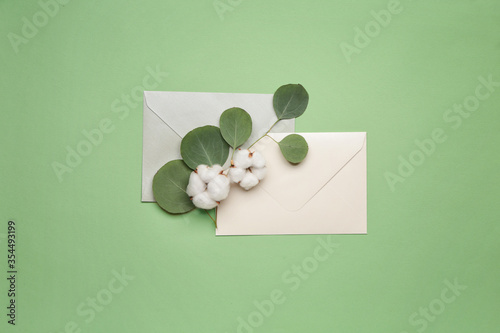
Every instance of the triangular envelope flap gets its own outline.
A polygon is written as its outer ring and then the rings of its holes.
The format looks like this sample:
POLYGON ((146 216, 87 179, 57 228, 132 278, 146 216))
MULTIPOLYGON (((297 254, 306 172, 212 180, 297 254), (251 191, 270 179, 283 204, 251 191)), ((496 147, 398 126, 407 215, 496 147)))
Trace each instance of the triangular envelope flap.
MULTIPOLYGON (((266 158, 267 174, 259 186, 283 207, 290 211, 296 211, 300 209, 312 198, 333 178, 345 167, 348 167, 349 162, 365 145, 366 132, 348 132, 346 133, 299 133, 307 140, 309 147, 308 155, 300 164, 294 165, 287 162, 281 153, 278 145, 270 140, 263 140, 256 145, 255 149, 261 151, 266 158)), ((279 141, 289 134, 283 133, 274 133, 270 135, 276 140, 279 141)))
MULTIPOLYGON (((272 106, 273 94, 215 93, 178 92, 144 91, 144 97, 148 108, 153 112, 168 126, 182 138, 190 131, 197 127, 208 125, 219 126, 219 118, 223 111, 232 107, 240 107, 246 111, 251 115, 253 122, 253 130, 252 135, 247 142, 249 144, 265 133, 277 119, 272 106)), ((294 130, 294 120, 288 120, 284 122, 290 132, 294 130)))

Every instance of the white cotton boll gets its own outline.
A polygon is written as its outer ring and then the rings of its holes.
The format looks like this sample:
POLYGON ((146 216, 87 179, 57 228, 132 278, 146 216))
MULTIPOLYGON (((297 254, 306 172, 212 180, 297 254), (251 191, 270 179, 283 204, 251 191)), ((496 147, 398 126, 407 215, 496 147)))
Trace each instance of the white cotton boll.
POLYGON ((223 171, 222 167, 219 165, 215 165, 211 167, 209 167, 205 165, 199 165, 197 168, 197 172, 205 183, 208 183, 213 179, 222 171, 223 171))
POLYGON ((245 169, 249 168, 252 164, 252 157, 250 151, 247 149, 238 149, 235 153, 233 158, 234 166, 235 166, 239 168, 245 169))
POLYGON ((214 208, 218 205, 216 201, 211 198, 207 192, 208 191, 203 191, 205 192, 200 193, 193 197, 192 201, 195 206, 199 208, 206 209, 210 209, 214 208))
POLYGON ((261 168, 265 167, 266 162, 264 157, 260 152, 256 151, 254 153, 253 151, 252 162, 252 166, 257 168, 261 168))
POLYGON ((239 184, 240 186, 246 190, 248 190, 252 188, 258 184, 259 183, 259 179, 252 173, 253 172, 247 171, 244 177, 239 184))
POLYGON ((220 201, 226 199, 228 196, 230 188, 230 182, 228 177, 224 175, 220 174, 219 173, 207 186, 207 191, 209 195, 212 199, 216 201, 220 201))
POLYGON ((229 167, 228 175, 231 181, 235 183, 237 183, 241 181, 245 175, 246 173, 246 169, 244 169, 236 167, 231 167, 230 169, 229 167))
POLYGON ((198 166, 195 171, 205 183, 208 183, 209 180, 207 180, 209 171, 208 172, 209 167, 206 165, 201 164, 203 165, 198 165, 198 166))
POLYGON ((217 164, 216 164, 211 167, 211 168, 213 172, 215 172, 216 175, 222 172, 223 171, 223 167, 217 164))
POLYGON ((189 196, 192 197, 206 190, 206 185, 205 183, 196 172, 192 172, 190 175, 189 182, 186 191, 189 196))
POLYGON ((267 171, 266 167, 259 168, 255 167, 253 167, 249 170, 259 179, 257 180, 262 180, 265 176, 267 172, 267 171))

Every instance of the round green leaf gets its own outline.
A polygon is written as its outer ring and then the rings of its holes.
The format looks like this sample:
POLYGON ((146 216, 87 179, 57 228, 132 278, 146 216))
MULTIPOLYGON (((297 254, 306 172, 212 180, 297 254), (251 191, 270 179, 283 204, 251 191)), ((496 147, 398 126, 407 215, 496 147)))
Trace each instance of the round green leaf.
POLYGON ((281 151, 286 160, 292 163, 300 163, 306 156, 308 152, 308 145, 305 139, 301 136, 297 134, 291 134, 287 136, 282 140, 278 143, 281 151))
POLYGON ((176 214, 185 213, 193 209, 194 206, 189 196, 187 195, 186 190, 189 181, 190 173, 192 172, 182 160, 173 160, 164 165, 155 175, 153 181, 153 192, 155 199, 160 207, 169 213, 176 214))
POLYGON ((222 135, 224 139, 231 147, 236 148, 242 145, 250 137, 252 130, 252 120, 250 115, 244 110, 240 108, 235 107, 226 110, 222 114, 220 118, 220 130, 222 135))
POLYGON ((303 86, 299 84, 288 84, 280 87, 275 93, 273 97, 273 106, 276 114, 279 120, 284 119, 289 119, 296 118, 303 114, 307 107, 309 99, 309 95, 303 86))
POLYGON ((229 146, 224 140, 218 127, 212 126, 202 126, 191 131, 181 140, 181 155, 184 161, 193 171, 198 165, 203 164, 210 166, 217 164, 222 165, 226 162, 229 152, 229 146))

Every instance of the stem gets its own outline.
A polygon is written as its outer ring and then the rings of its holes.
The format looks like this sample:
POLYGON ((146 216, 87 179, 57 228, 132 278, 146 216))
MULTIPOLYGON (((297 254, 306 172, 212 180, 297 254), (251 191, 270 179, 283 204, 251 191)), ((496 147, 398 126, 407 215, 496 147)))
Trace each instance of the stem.
POLYGON ((231 156, 231 159, 229 160, 233 161, 233 159, 235 151, 237 148, 233 148, 231 156))
POLYGON ((215 225, 215 226, 217 230, 217 224, 216 219, 215 219, 209 214, 208 210, 204 210, 210 218, 211 218, 215 225))
POLYGON ((271 130, 276 124, 280 119, 278 119, 270 128, 267 132, 253 143, 247 148, 250 148, 263 138, 268 135, 271 130))
POLYGON ((275 139, 268 135, 266 136, 268 137, 273 140, 273 141, 279 145, 279 142, 275 140, 275 139))

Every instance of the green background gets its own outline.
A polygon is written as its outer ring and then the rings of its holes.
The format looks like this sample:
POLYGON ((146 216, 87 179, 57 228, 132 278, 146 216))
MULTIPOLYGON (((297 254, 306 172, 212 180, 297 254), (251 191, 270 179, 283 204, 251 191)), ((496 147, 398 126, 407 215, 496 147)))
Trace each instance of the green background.
POLYGON ((232 9, 219 16, 212 1, 69 1, 16 52, 8 37, 10 32, 22 36, 23 16, 30 20, 42 9, 37 1, 1 0, 0 5, 0 144, 0 219, 1 277, 6 269, 6 229, 9 218, 17 221, 18 314, 16 327, 6 324, 7 280, 0 279, 1 332, 64 332, 65 323, 74 321, 82 332, 237 332, 238 317, 247 318, 256 308, 253 302, 268 299, 272 290, 281 289, 287 298, 254 332, 449 332, 498 332, 500 285, 499 204, 499 87, 456 129, 442 118, 445 111, 474 94, 480 76, 500 81, 500 1, 401 1, 402 11, 348 62, 339 45, 354 42, 356 26, 363 29, 373 18, 370 12, 387 8, 388 1, 345 1, 251 0, 226 2, 232 9), (336 235, 331 238, 340 247, 293 291, 281 275, 313 254, 319 236, 215 237, 213 222, 203 213, 194 212, 184 216, 168 216, 156 204, 141 203, 142 102, 131 101, 128 114, 122 119, 112 109, 113 102, 140 88, 150 66, 168 72, 155 89, 167 91, 271 93, 282 84, 301 82, 308 90, 311 99, 307 112, 297 120, 296 131, 368 131, 368 235, 336 235), (85 138, 81 131, 97 128, 102 119, 110 119, 114 127, 81 163, 59 181, 51 164, 65 162, 67 145, 73 149, 85 138), (418 148, 414 141, 428 139, 435 128, 442 128, 447 138, 413 173, 391 189, 384 175, 398 172, 400 155, 405 159, 418 148), (76 312, 78 305, 102 291, 122 268, 134 278, 89 324, 76 312), (447 279, 468 287, 426 326, 411 324, 408 318, 420 309, 437 304, 447 279))

